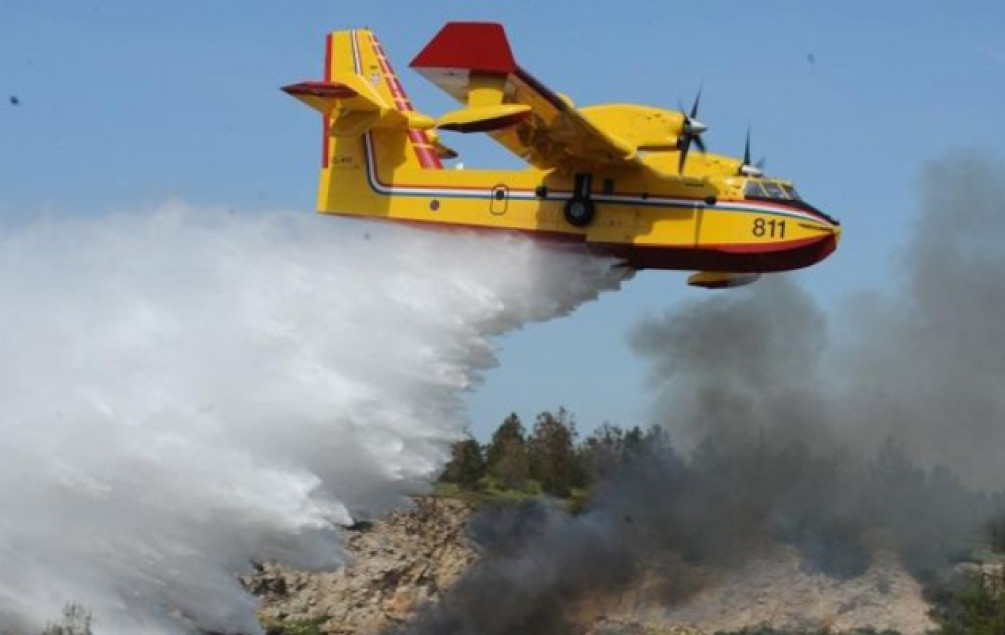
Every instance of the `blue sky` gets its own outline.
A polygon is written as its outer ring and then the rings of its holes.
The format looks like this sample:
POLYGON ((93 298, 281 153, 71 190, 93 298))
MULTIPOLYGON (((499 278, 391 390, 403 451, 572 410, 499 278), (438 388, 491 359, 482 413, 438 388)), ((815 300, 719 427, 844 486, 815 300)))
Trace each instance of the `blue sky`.
MULTIPOLYGON (((921 169, 926 162, 961 146, 997 150, 1005 145, 1005 4, 999 2, 587 2, 388 2, 267 2, 260 0, 176 0, 169 2, 126 0, 0 0, 0 215, 21 220, 48 213, 97 214, 180 198, 194 203, 249 208, 312 209, 317 175, 317 118, 277 90, 281 84, 319 76, 324 32, 339 28, 369 25, 378 33, 417 109, 436 114, 454 106, 406 65, 446 20, 458 19, 496 20, 505 23, 518 61, 541 80, 582 104, 623 101, 669 106, 690 101, 699 83, 705 86, 701 120, 711 127, 705 138, 713 151, 740 154, 747 123, 753 126, 754 155, 768 158, 768 172, 792 178, 805 197, 843 221, 845 232, 840 251, 822 265, 796 275, 827 308, 836 308, 858 288, 890 289, 898 282, 891 264, 915 213, 921 169)), ((528 327, 501 340, 500 365, 468 400, 476 432, 484 434, 513 409, 529 420, 537 411, 565 404, 586 428, 607 420, 627 424, 649 422, 644 365, 627 349, 626 334, 637 321, 708 293, 686 288, 683 273, 649 272, 565 319, 528 327)), ((487 140, 450 137, 468 166, 514 164, 487 140)))

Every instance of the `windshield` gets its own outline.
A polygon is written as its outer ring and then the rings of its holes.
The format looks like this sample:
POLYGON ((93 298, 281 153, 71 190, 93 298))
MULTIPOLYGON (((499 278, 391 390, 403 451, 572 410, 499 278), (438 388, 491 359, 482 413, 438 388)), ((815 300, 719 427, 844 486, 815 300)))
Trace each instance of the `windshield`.
POLYGON ((775 199, 780 199, 784 200, 788 198, 783 189, 776 183, 767 181, 761 184, 767 192, 769 197, 775 199))
POLYGON ((795 200, 802 200, 800 196, 793 186, 784 184, 781 184, 782 189, 787 193, 789 197, 795 200))
POLYGON ((754 199, 787 200, 791 200, 802 201, 801 197, 791 185, 782 182, 762 179, 758 180, 751 179, 747 181, 744 190, 744 197, 754 199))
POLYGON ((757 181, 751 180, 746 183, 744 194, 746 198, 766 198, 767 194, 766 192, 757 181))

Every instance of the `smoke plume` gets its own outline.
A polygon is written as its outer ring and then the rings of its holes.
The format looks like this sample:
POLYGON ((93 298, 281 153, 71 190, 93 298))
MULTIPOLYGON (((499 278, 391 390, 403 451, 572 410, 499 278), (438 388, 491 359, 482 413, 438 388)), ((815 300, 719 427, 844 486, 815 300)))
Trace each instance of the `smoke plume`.
MULTIPOLYGON (((488 554, 455 590, 404 632, 425 635, 485 635, 583 633, 625 590, 645 583, 651 601, 671 612, 697 590, 782 547, 796 550, 805 569, 844 579, 864 573, 878 553, 894 553, 908 570, 923 579, 948 563, 967 556, 981 539, 985 521, 1002 506, 1002 498, 985 493, 1005 489, 1005 390, 1005 242, 1005 168, 992 157, 962 152, 924 171, 920 215, 896 258, 896 276, 879 291, 858 294, 837 311, 827 314, 795 283, 777 276, 737 292, 715 294, 639 324, 629 338, 634 349, 651 363, 656 416, 673 447, 656 447, 600 484, 589 511, 575 517, 546 506, 495 512, 474 527, 488 554)), ((853 235, 843 248, 854 249, 853 235)))
POLYGON ((0 564, 0 630, 38 630, 72 600, 94 610, 97 633, 259 632, 252 600, 234 577, 253 558, 277 557, 309 567, 337 563, 341 556, 331 528, 401 503, 404 496, 424 489, 464 427, 459 398, 494 361, 491 337, 527 322, 555 317, 617 285, 623 275, 602 259, 545 251, 526 241, 381 228, 287 213, 244 215, 170 205, 149 212, 94 218, 55 218, 0 233, 0 406, 0 564))
POLYGON ((861 297, 846 319, 856 328, 852 345, 841 351, 841 363, 835 370, 855 411, 859 434, 897 437, 923 462, 946 464, 975 486, 997 489, 1005 485, 1005 424, 1005 256, 1005 167, 998 158, 976 152, 960 153, 928 166, 922 176, 921 211, 906 248, 898 255, 905 274, 897 279, 901 290, 890 297, 861 297))

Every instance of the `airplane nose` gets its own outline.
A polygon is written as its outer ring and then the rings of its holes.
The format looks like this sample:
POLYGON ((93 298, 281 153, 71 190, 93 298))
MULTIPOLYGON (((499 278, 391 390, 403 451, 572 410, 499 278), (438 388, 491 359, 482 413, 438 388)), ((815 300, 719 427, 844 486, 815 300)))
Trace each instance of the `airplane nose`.
POLYGON ((825 223, 827 228, 834 234, 835 240, 839 239, 841 234, 841 224, 839 220, 803 200, 798 202, 798 208, 811 213, 817 217, 821 221, 825 223))
POLYGON ((838 221, 828 216, 826 228, 831 233, 823 238, 819 244, 819 252, 816 260, 817 262, 824 259, 836 250, 840 241, 842 233, 842 227, 838 221))
POLYGON ((840 221, 802 200, 803 209, 811 212, 817 217, 818 223, 816 227, 821 234, 808 253, 810 264, 819 262, 827 257, 836 250, 842 234, 842 229, 840 221))
POLYGON ((820 213, 826 220, 828 224, 828 228, 832 235, 832 241, 835 247, 840 241, 842 234, 842 227, 840 221, 829 215, 822 212, 820 213))

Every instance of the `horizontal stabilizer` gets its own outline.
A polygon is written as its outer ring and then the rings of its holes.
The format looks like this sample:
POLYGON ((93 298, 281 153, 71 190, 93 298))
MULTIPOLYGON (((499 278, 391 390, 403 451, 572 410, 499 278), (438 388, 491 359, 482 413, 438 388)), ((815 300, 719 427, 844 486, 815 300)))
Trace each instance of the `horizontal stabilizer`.
POLYGON ((304 81, 282 87, 283 91, 323 114, 328 115, 337 106, 337 101, 356 97, 357 93, 344 84, 335 82, 315 81, 304 81))
POLYGON ((718 289, 733 288, 750 284, 758 280, 762 276, 757 273, 707 272, 703 271, 692 274, 687 281, 689 285, 699 287, 710 289, 718 289))
POLYGON ((357 76, 347 74, 340 77, 340 81, 305 81, 282 87, 283 91, 299 100, 327 117, 332 117, 331 134, 337 137, 354 137, 362 134, 374 127, 402 127, 410 129, 427 130, 433 128, 436 122, 431 118, 415 111, 402 111, 393 107, 366 82, 357 76))
POLYGON ((294 97, 313 96, 324 98, 347 98, 355 96, 357 93, 345 85, 335 82, 313 81, 306 81, 286 86, 281 89, 294 97))
POLYGON ((305 81, 283 87, 283 91, 326 116, 331 116, 334 111, 377 111, 382 115, 395 110, 369 83, 357 75, 347 73, 339 76, 330 81, 305 81))

